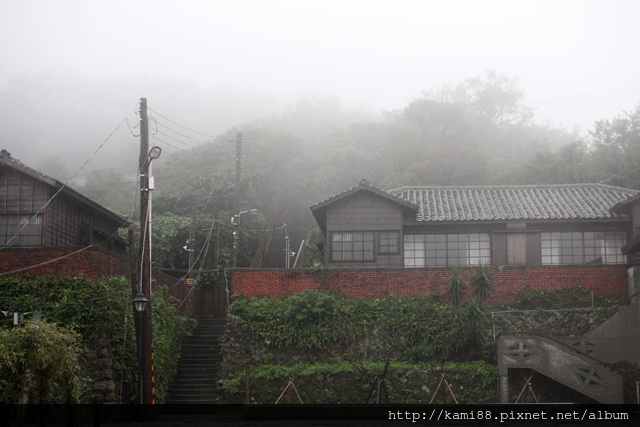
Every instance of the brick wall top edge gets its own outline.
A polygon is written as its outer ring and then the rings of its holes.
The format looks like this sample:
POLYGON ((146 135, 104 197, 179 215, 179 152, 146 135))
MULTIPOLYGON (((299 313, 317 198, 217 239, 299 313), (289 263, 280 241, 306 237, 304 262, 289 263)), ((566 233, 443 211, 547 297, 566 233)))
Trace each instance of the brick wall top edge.
MULTIPOLYGON (((450 267, 433 267, 429 268, 326 268, 322 270, 298 269, 268 269, 264 268, 248 269, 237 269, 235 273, 239 274, 246 273, 282 273, 286 272, 293 273, 312 273, 322 271, 334 273, 347 272, 410 272, 433 271, 450 271, 450 267)), ((505 271, 512 270, 541 270, 574 269, 581 270, 604 269, 628 269, 632 265, 622 264, 610 264, 588 265, 574 264, 576 265, 526 266, 503 266, 499 267, 493 266, 488 267, 491 270, 505 271)), ((468 270, 473 271, 476 267, 462 267, 463 270, 468 270)))

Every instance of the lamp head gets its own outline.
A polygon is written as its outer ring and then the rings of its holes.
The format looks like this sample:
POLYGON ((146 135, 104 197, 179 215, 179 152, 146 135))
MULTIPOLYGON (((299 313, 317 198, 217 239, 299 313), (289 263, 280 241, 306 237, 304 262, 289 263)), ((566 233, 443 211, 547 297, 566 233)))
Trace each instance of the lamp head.
POLYGON ((148 302, 148 299, 141 293, 140 293, 136 295, 136 296, 133 300, 134 307, 136 312, 143 312, 145 309, 148 302))
POLYGON ((150 150, 148 155, 151 160, 154 160, 160 157, 161 153, 161 148, 157 146, 153 146, 150 150))

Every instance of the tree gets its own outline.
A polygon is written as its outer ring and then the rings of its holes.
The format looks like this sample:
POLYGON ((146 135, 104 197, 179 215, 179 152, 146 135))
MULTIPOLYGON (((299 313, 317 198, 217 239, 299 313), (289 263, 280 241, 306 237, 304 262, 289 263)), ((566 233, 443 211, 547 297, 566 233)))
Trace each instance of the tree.
POLYGON ((483 302, 491 297, 493 290, 493 280, 488 271, 489 265, 481 263, 476 266, 476 268, 473 277, 471 281, 471 285, 474 289, 471 295, 477 299, 478 303, 482 304, 483 302))
POLYGON ((610 120, 602 120, 595 122, 594 129, 589 132, 593 151, 592 173, 598 181, 602 181, 608 184, 632 188, 640 188, 640 171, 637 166, 640 161, 640 103, 630 112, 626 111, 610 120))
POLYGON ((464 301, 464 295, 467 288, 467 284, 464 280, 462 276, 462 267, 455 265, 451 267, 452 275, 447 281, 447 294, 456 308, 464 301))
POLYGON ((484 78, 480 76, 469 79, 455 87, 451 95, 452 102, 464 105, 472 117, 485 125, 496 128, 504 128, 512 126, 524 126, 530 123, 533 117, 533 108, 520 104, 524 97, 524 91, 517 88, 517 78, 510 78, 498 74, 493 70, 487 70, 484 78))
POLYGON ((4 328, 0 329, 0 371, 6 382, 2 392, 4 398, 14 403, 41 402, 53 397, 55 392, 59 393, 58 398, 67 397, 78 398, 79 388, 78 375, 80 368, 78 362, 78 356, 81 351, 80 344, 80 336, 74 332, 49 323, 36 321, 27 323, 24 327, 4 328))

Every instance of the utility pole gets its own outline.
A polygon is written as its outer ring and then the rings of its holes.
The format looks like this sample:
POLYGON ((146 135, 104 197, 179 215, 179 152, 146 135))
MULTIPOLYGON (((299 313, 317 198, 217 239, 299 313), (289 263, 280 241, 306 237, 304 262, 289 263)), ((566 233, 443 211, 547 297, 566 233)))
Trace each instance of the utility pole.
MULTIPOLYGON (((190 232, 190 236, 188 242, 189 264, 188 278, 188 282, 190 286, 195 286, 193 275, 193 269, 195 257, 195 238, 196 216, 195 212, 192 217, 192 222, 190 232)), ((195 312, 193 298, 194 293, 190 293, 189 299, 187 303, 187 310, 189 315, 194 316, 195 312)))
POLYGON ((140 98, 140 156, 139 160, 140 176, 140 259, 138 269, 140 273, 140 291, 148 301, 142 314, 141 337, 142 352, 141 357, 143 397, 143 404, 149 404, 154 403, 154 391, 152 349, 152 330, 151 315, 152 311, 151 294, 151 240, 149 198, 150 200, 149 177, 148 169, 150 164, 149 155, 149 126, 147 112, 147 98, 140 98))
POLYGON ((241 170, 242 144, 242 134, 238 131, 236 138, 235 158, 236 160, 235 183, 233 206, 234 211, 233 212, 232 222, 233 228, 233 251, 232 264, 231 268, 235 270, 237 267, 238 255, 239 233, 240 210, 239 206, 241 170))
POLYGON ((290 253, 291 255, 290 246, 290 240, 288 235, 287 228, 286 224, 284 224, 285 238, 285 269, 289 269, 290 267, 290 253))

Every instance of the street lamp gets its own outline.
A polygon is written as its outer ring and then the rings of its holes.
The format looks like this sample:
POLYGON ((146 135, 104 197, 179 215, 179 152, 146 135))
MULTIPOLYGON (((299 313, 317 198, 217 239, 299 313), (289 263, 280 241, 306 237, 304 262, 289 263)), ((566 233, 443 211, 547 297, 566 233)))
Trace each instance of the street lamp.
POLYGON ((133 300, 134 308, 137 313, 140 313, 144 311, 146 307, 148 300, 142 293, 138 293, 134 299, 133 300))
POLYGON ((133 302, 135 313, 137 336, 138 373, 138 403, 142 405, 144 401, 143 396, 143 374, 142 351, 141 326, 141 320, 142 314, 146 308, 148 300, 142 293, 138 293, 133 300, 133 302))
POLYGON ((139 322, 140 338, 139 342, 140 368, 141 377, 139 383, 143 386, 140 395, 140 403, 154 404, 153 366, 152 347, 153 340, 152 335, 151 315, 152 273, 152 192, 154 185, 151 169, 151 163, 160 156, 162 150, 155 146, 148 149, 148 145, 141 144, 140 191, 141 189, 140 206, 141 215, 140 220, 141 227, 140 262, 139 270, 140 274, 140 293, 134 300, 134 305, 137 300, 136 310, 141 309, 138 313, 140 318, 139 322), (142 300, 139 296, 143 296, 146 301, 142 300))

